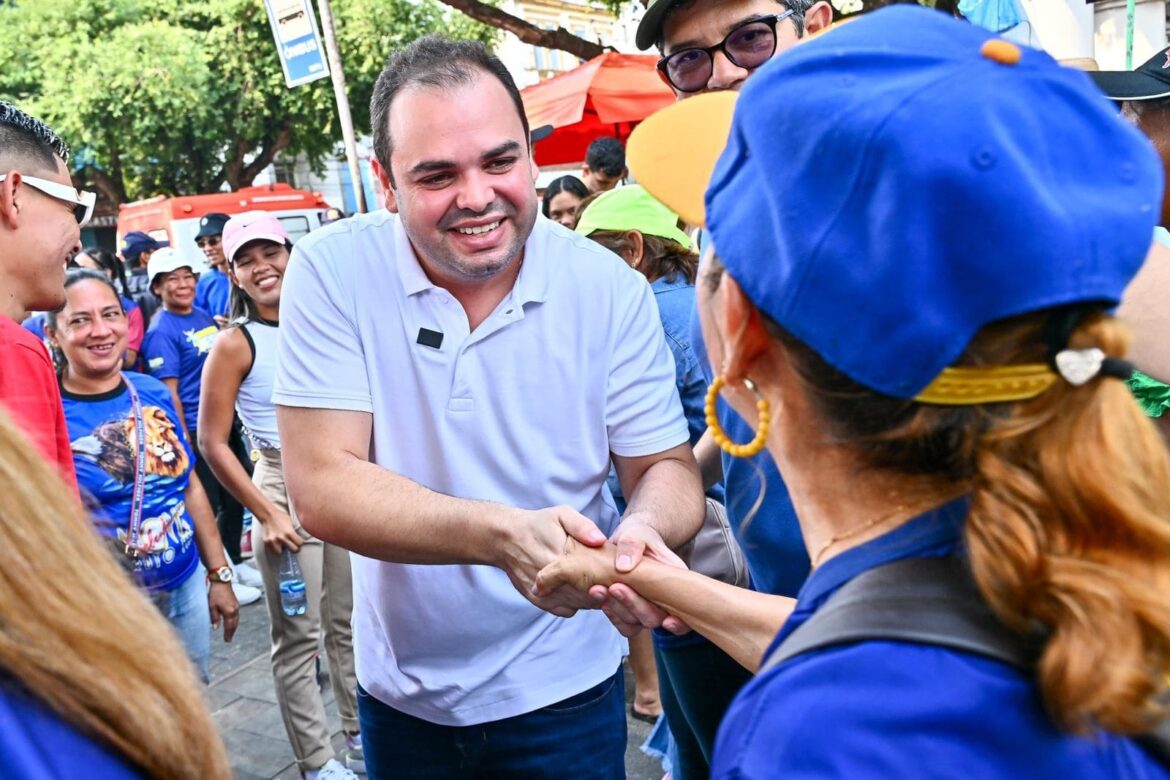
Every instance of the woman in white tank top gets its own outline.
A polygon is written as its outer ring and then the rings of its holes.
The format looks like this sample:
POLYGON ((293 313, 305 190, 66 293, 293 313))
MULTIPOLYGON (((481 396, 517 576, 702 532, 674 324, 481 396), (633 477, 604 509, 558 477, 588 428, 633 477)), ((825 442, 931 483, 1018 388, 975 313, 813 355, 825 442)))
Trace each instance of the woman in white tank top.
POLYGON ((351 634, 352 590, 348 551, 309 536, 296 518, 285 489, 275 408, 271 400, 276 358, 281 284, 291 245, 279 219, 266 212, 251 212, 234 216, 225 226, 222 240, 232 282, 231 327, 220 333, 204 367, 200 425, 214 442, 202 451, 218 479, 259 521, 253 526, 255 556, 263 579, 272 640, 272 665, 277 697, 293 751, 303 778, 354 778, 354 772, 364 772, 356 708, 356 687, 351 634), (334 753, 314 663, 322 630, 347 749, 343 764, 334 753), (302 614, 286 614, 281 602, 280 569, 286 551, 297 560, 304 582, 304 605, 302 614), (238 413, 251 443, 255 470, 251 479, 228 446, 233 413, 238 413))

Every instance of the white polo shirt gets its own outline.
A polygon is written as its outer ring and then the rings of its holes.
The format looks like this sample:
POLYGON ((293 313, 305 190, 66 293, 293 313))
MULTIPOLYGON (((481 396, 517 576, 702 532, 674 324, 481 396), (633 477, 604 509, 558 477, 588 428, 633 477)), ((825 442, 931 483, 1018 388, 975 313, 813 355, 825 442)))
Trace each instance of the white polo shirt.
MULTIPOLYGON (((523 264, 512 292, 473 333, 460 303, 424 275, 396 215, 381 211, 345 220, 304 237, 296 245, 283 283, 277 377, 273 399, 279 405, 363 411, 373 413, 373 462, 442 494, 535 509, 564 504, 577 509, 609 535, 619 519, 605 485, 611 455, 640 456, 657 453, 690 440, 676 389, 673 359, 667 349, 651 289, 643 277, 608 251, 540 216, 526 245, 523 264), (422 329, 443 335, 438 347, 419 343, 422 329)), ((471 725, 530 712, 586 690, 614 674, 623 648, 618 634, 599 611, 586 611, 567 621, 539 610, 518 594, 503 571, 489 566, 396 564, 353 555, 355 657, 359 682, 374 697, 408 714, 444 725, 471 725)))

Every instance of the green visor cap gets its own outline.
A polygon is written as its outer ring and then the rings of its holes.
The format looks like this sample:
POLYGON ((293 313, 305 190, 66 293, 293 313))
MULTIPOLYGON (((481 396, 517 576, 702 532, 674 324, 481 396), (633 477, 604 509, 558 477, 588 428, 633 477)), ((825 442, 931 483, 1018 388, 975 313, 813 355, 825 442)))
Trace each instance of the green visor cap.
POLYGON ((633 229, 645 235, 655 236, 675 241, 690 250, 692 245, 690 237, 678 227, 679 217, 639 185, 628 185, 604 193, 591 202, 581 215, 575 229, 577 233, 587 236, 598 230, 625 232, 633 229))

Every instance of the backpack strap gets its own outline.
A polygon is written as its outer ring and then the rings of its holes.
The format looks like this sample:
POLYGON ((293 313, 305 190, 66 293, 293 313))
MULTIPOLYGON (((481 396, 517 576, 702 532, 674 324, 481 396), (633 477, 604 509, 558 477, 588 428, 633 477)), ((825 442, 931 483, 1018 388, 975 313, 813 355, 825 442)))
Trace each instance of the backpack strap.
MULTIPOLYGON (((957 557, 904 559, 866 571, 841 587, 809 620, 787 637, 766 660, 757 674, 761 674, 799 655, 824 648, 875 640, 934 645, 984 656, 1032 674, 1042 643, 1039 637, 1027 637, 1011 630, 998 619, 978 590, 965 562, 957 557)), ((1164 720, 1152 730, 1132 738, 1163 766, 1170 767, 1170 719, 1164 720)))
POLYGON ((1030 670, 1036 659, 1037 645, 1004 626, 983 600, 961 559, 949 557, 904 559, 866 571, 840 588, 817 613, 782 642, 760 669, 760 674, 800 654, 828 647, 878 639, 936 645, 986 656, 1023 670, 1030 670))

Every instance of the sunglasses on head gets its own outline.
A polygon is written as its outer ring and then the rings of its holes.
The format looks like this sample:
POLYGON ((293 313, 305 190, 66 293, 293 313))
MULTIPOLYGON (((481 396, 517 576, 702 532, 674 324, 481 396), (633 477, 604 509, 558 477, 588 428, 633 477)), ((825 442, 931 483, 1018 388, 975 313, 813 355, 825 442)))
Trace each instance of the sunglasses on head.
MULTIPOLYGON (((20 182, 55 199, 72 204, 74 216, 79 226, 84 226, 92 216, 96 199, 96 193, 87 191, 79 191, 71 186, 36 177, 28 176, 21 174, 20 182)), ((0 174, 0 183, 7 179, 7 174, 0 174)))

